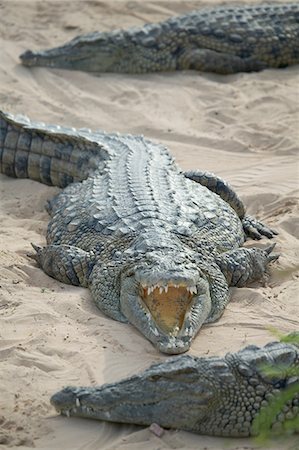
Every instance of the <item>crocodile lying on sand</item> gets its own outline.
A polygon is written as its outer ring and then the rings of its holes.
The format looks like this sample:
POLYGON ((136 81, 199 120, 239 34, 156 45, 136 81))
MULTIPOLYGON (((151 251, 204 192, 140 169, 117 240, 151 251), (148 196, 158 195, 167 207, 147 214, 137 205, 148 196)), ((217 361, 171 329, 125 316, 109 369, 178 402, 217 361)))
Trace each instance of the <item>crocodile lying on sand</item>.
POLYGON ((35 246, 35 258, 46 273, 62 282, 89 288, 94 299, 101 311, 116 320, 131 323, 162 352, 175 354, 187 351, 193 339, 204 323, 213 322, 221 316, 230 297, 229 286, 242 286, 262 277, 269 262, 277 259, 278 255, 271 253, 274 245, 264 248, 240 248, 248 236, 259 240, 263 234, 270 239, 276 233, 245 213, 244 205, 233 190, 223 180, 207 172, 181 172, 166 148, 141 136, 112 134, 84 129, 78 130, 32 122, 26 117, 0 113, 0 171, 9 176, 28 178, 64 188, 47 206, 51 217, 47 233, 47 245, 43 248, 35 246))
POLYGON ((258 71, 267 68, 277 68, 299 63, 299 3, 270 4, 265 4, 246 6, 222 6, 194 11, 182 16, 174 17, 158 24, 147 24, 138 28, 95 33, 79 36, 62 46, 47 50, 33 52, 29 50, 20 55, 22 63, 28 66, 45 66, 93 72, 115 72, 138 73, 192 69, 225 74, 240 72, 258 71))
POLYGON ((204 357, 198 358, 187 355, 175 357, 154 365, 139 375, 114 383, 96 387, 68 387, 52 396, 51 402, 60 413, 69 416, 78 416, 109 421, 147 425, 154 423, 166 428, 177 428, 210 435, 242 437, 257 434, 258 430, 253 423, 254 419, 278 393, 288 389, 292 399, 281 405, 279 414, 273 420, 272 427, 278 431, 285 420, 299 417, 299 392, 298 388, 299 350, 297 346, 292 344, 273 342, 262 348, 249 346, 236 353, 228 353, 224 358, 216 357, 204 357), (275 368, 276 376, 265 371, 265 366, 275 368), (278 367, 280 374, 276 374, 278 367))

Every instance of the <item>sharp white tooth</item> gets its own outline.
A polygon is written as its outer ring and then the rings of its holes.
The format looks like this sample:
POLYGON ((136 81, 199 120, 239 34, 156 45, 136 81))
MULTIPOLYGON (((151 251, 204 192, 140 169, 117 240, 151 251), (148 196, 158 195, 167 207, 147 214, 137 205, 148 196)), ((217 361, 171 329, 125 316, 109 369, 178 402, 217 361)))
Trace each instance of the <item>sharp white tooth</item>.
POLYGON ((164 290, 162 286, 159 288, 159 294, 162 294, 163 290, 164 290))
POLYGON ((151 287, 148 287, 147 290, 147 295, 149 296, 151 293, 151 287))
POLYGON ((66 410, 65 413, 68 418, 70 417, 70 411, 68 410, 66 410))
POLYGON ((198 287, 194 286, 192 288, 194 294, 198 293, 197 292, 197 288, 198 287))
POLYGON ((80 406, 80 402, 79 398, 76 398, 76 406, 79 407, 80 406))
POLYGON ((165 291, 167 294, 168 290, 168 285, 166 285, 165 287, 165 291))

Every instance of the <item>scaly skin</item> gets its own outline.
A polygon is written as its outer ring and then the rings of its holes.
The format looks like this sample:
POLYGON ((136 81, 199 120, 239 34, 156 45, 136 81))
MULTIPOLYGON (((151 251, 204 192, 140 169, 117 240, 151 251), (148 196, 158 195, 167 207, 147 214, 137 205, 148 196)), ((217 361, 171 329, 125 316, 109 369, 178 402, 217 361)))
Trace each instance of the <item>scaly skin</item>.
MULTIPOLYGON (((69 416, 79 416, 101 420, 148 425, 154 422, 163 427, 187 430, 207 435, 242 437, 251 435, 255 433, 252 423, 257 414, 264 408, 275 395, 287 388, 298 386, 299 350, 295 345, 273 342, 260 349, 254 346, 249 346, 234 354, 229 353, 224 357, 196 358, 188 355, 176 357, 154 365, 139 375, 118 382, 97 387, 67 387, 52 396, 51 402, 60 413, 69 416), (281 368, 279 376, 265 375, 264 364, 275 369, 281 368)), ((275 418, 272 427, 279 430, 282 420, 298 418, 299 404, 298 388, 293 397, 275 418)))
POLYGON ((274 232, 246 214, 244 205, 233 190, 222 180, 212 174, 201 172, 182 173, 165 147, 138 136, 111 134, 51 126, 31 122, 26 118, 0 113, 0 171, 10 176, 25 177, 65 188, 47 205, 51 218, 47 233, 47 247, 37 248, 35 258, 46 273, 60 281, 89 288, 98 308, 113 319, 131 323, 161 351, 167 353, 181 353, 188 350, 192 340, 204 323, 215 321, 221 316, 230 297, 229 286, 242 286, 263 276, 269 262, 278 257, 271 253, 273 245, 266 248, 241 248, 247 235, 260 240, 262 235, 272 238, 274 232))
POLYGON ((95 72, 117 72, 138 73, 192 69, 225 74, 240 72, 258 71, 267 68, 277 68, 299 63, 299 3, 284 3, 282 4, 266 4, 247 6, 223 6, 195 11, 188 14, 172 18, 157 24, 147 24, 142 27, 101 33, 93 33, 83 36, 79 36, 62 46, 48 50, 32 52, 28 50, 20 56, 22 63, 28 66, 44 66, 95 72))

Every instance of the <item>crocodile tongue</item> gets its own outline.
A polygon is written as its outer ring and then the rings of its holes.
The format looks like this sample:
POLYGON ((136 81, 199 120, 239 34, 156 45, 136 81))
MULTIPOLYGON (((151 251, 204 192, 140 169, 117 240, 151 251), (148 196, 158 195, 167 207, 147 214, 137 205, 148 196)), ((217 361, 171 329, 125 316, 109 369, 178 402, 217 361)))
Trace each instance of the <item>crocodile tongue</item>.
POLYGON ((189 288, 183 285, 168 285, 167 287, 163 286, 143 287, 142 292, 142 299, 149 310, 158 327, 168 334, 177 335, 183 324, 186 313, 189 309, 193 297, 193 293, 196 292, 196 288, 189 288))

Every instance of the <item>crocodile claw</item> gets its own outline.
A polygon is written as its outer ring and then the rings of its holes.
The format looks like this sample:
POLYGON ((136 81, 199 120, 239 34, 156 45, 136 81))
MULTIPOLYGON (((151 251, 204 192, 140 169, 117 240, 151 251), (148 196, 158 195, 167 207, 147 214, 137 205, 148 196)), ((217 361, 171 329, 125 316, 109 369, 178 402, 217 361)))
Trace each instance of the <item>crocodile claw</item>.
POLYGON ((271 239, 276 235, 279 233, 277 231, 266 226, 263 223, 248 215, 243 218, 242 222, 244 231, 245 231, 246 236, 256 240, 260 240, 263 236, 265 236, 270 239, 271 239))
POLYGON ((27 256, 33 259, 37 262, 39 263, 40 261, 40 254, 42 249, 43 248, 39 246, 32 243, 31 244, 31 245, 35 251, 37 253, 27 254, 27 256))
POLYGON ((264 249, 264 251, 267 255, 267 261, 269 262, 274 261, 278 259, 280 255, 279 253, 275 253, 271 254, 272 251, 276 245, 276 243, 273 243, 264 249))

